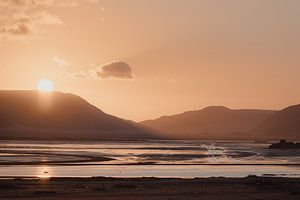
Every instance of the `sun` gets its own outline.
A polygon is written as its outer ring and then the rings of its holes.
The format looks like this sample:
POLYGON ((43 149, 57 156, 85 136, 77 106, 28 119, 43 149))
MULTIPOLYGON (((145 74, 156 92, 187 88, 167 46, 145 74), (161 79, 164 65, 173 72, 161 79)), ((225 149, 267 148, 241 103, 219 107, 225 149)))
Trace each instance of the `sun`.
POLYGON ((54 89, 54 85, 52 81, 45 79, 38 81, 37 86, 39 91, 50 92, 52 92, 54 89))

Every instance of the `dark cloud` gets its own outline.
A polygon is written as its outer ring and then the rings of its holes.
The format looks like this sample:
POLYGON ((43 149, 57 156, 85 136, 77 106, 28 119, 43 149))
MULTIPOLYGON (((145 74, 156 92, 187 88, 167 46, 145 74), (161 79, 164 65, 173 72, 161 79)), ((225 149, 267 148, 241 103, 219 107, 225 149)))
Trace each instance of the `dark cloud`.
POLYGON ((112 62, 107 64, 101 65, 101 66, 91 70, 86 71, 82 71, 70 73, 64 73, 63 76, 71 78, 75 78, 92 79, 123 79, 127 80, 132 79, 134 78, 131 67, 126 63, 121 61, 116 61, 118 62, 112 62))
POLYGON ((132 70, 130 66, 127 63, 120 61, 116 62, 112 62, 107 64, 105 64, 98 68, 96 72, 97 76, 104 79, 111 78, 129 79, 133 79, 132 70))

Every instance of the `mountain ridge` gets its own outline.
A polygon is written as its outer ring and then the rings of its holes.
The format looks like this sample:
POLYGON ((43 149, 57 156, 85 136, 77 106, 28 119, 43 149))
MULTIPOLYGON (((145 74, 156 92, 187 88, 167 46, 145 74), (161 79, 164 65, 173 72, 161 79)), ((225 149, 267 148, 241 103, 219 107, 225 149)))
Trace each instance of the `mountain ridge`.
POLYGON ((230 109, 224 106, 210 106, 200 110, 188 111, 179 114, 168 116, 163 116, 156 119, 150 120, 146 120, 139 123, 165 133, 165 135, 170 136, 170 137, 174 136, 179 139, 241 139, 245 138, 241 134, 249 133, 262 121, 266 119, 277 111, 271 110, 247 109, 230 109))
POLYGON ((270 135, 274 136, 278 139, 282 139, 283 134, 286 134, 286 138, 287 137, 291 139, 300 139, 300 104, 296 104, 285 108, 275 113, 267 119, 261 122, 258 127, 255 128, 253 132, 257 134, 263 134, 267 136, 271 136, 270 135))
POLYGON ((126 139, 133 140, 140 139, 157 138, 156 133, 149 129, 130 121, 119 118, 105 113, 79 96, 73 94, 60 92, 43 92, 31 90, 0 90, 0 138, 22 138, 49 139, 53 138, 58 139, 100 139, 119 140, 126 139))
POLYGON ((290 106, 279 111, 271 110, 249 109, 231 109, 224 106, 209 106, 200 110, 188 111, 179 114, 167 116, 163 116, 156 119, 148 120, 137 123, 108 114, 104 112, 81 97, 73 94, 60 92, 43 92, 32 90, 0 90, 0 139, 50 139, 117 140, 165 139, 235 139, 300 139, 300 104, 290 106))

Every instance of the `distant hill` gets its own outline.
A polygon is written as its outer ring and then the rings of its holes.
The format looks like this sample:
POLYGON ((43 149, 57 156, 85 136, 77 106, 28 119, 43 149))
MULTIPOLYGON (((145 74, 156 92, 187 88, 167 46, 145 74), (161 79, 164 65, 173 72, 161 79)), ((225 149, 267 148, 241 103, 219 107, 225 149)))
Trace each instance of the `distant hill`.
POLYGON ((267 137, 271 137, 275 139, 295 139, 299 140, 300 138, 300 104, 288 107, 282 110, 275 113, 267 119, 262 122, 254 131, 255 134, 260 135, 267 137))
POLYGON ((0 91, 0 138, 9 139, 94 139, 117 140, 133 140, 153 138, 157 138, 154 132, 142 127, 134 122, 124 120, 105 113, 78 96, 71 94, 56 92, 49 93, 34 91, 0 91))
POLYGON ((166 136, 173 138, 184 139, 245 139, 254 138, 256 137, 248 134, 263 121, 276 112, 272 110, 253 110, 249 109, 237 110, 232 110, 228 108, 221 106, 213 106, 202 109, 204 110, 191 111, 171 116, 166 116, 153 120, 149 120, 141 122, 141 124, 154 129, 164 132, 166 136))

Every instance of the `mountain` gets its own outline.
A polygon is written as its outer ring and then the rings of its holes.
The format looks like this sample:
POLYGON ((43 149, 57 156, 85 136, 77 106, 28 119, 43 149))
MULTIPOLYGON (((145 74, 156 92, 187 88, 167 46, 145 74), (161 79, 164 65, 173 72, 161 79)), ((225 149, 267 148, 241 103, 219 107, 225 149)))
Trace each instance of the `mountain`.
POLYGON ((0 138, 5 139, 94 139, 117 140, 132 140, 153 138, 157 138, 155 132, 145 128, 131 121, 127 121, 105 113, 78 96, 71 94, 56 92, 20 91, 0 91, 0 138))
POLYGON ((141 122, 141 124, 147 126, 165 133, 165 135, 172 138, 183 139, 247 139, 253 137, 248 134, 264 120, 271 116, 275 111, 271 110, 253 110, 249 109, 237 110, 232 110, 228 108, 221 106, 211 106, 201 110, 193 111, 189 111, 184 113, 171 116, 166 116, 153 120, 149 120, 141 122))
POLYGON ((300 104, 288 107, 282 110, 275 113, 267 119, 260 123, 258 127, 253 131, 254 133, 259 135, 263 135, 266 137, 271 137, 275 139, 292 139, 299 140, 300 138, 300 104))

